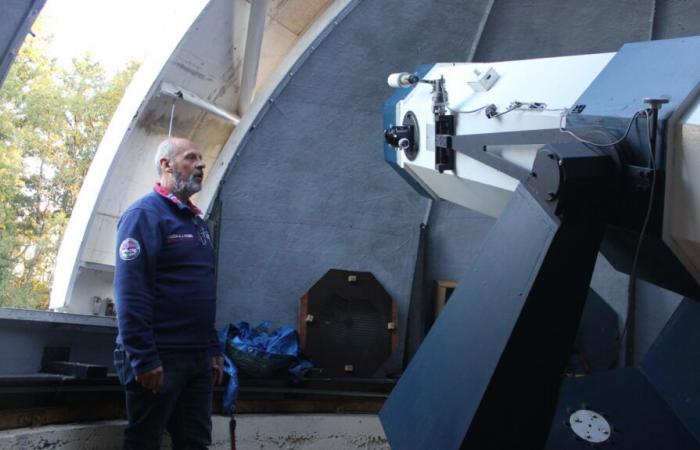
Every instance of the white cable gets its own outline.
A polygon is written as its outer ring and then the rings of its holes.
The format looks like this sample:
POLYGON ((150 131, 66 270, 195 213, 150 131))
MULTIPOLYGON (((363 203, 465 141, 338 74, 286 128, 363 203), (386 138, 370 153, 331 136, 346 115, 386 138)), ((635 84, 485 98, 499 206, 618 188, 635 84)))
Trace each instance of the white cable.
POLYGON ((176 100, 174 97, 172 105, 170 118, 168 132, 168 138, 171 138, 172 136, 172 131, 173 121, 175 109, 175 104, 176 100))
POLYGON ((647 115, 645 110, 637 111, 630 120, 626 130, 622 137, 612 142, 608 143, 598 143, 587 140, 582 138, 578 136, 573 132, 564 128, 563 125, 563 121, 569 109, 565 109, 560 116, 559 129, 560 132, 567 134, 573 137, 580 142, 598 147, 602 147, 613 146, 618 144, 624 140, 628 135, 632 125, 637 118, 644 112, 645 118, 647 115))
MULTIPOLYGON (((546 103, 538 102, 526 102, 512 101, 507 110, 492 117, 499 117, 515 110, 520 110, 526 112, 541 112, 545 111, 549 112, 554 111, 568 111, 568 108, 547 108, 546 103)), ((486 109, 491 104, 488 104, 472 110, 460 110, 454 109, 448 106, 447 109, 456 114, 472 114, 486 109)))
POLYGON ((447 109, 454 113, 461 114, 470 114, 478 112, 488 107, 490 105, 485 105, 483 106, 473 110, 456 110, 448 106, 447 109))
POLYGON ((490 118, 495 118, 500 117, 517 109, 519 109, 525 104, 515 101, 513 101, 506 110, 500 113, 495 114, 490 118))

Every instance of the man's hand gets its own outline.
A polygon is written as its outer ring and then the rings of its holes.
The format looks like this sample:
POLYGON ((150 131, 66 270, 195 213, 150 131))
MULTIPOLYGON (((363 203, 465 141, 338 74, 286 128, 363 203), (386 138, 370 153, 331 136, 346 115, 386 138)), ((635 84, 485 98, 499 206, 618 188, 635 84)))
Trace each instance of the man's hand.
POLYGON ((213 383, 217 385, 222 383, 223 381, 224 358, 221 356, 211 357, 212 368, 213 372, 213 383))
POLYGON ((151 390, 155 395, 159 390, 163 384, 164 374, 162 366, 156 368, 142 374, 136 376, 136 380, 143 388, 151 390))

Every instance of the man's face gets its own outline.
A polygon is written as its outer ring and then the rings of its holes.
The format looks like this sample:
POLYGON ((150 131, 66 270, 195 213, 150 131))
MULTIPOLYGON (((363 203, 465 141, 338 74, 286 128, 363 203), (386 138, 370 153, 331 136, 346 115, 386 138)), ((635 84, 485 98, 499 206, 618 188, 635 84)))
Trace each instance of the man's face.
POLYGON ((173 171, 174 189, 174 194, 188 197, 201 190, 205 165, 202 158, 202 155, 198 148, 191 142, 187 142, 179 150, 171 162, 173 171))

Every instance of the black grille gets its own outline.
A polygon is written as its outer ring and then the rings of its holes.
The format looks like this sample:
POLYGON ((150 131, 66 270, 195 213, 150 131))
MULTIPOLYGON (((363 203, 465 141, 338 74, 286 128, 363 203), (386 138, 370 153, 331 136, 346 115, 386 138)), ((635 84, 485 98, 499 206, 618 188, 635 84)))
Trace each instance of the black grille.
POLYGON ((305 314, 314 319, 301 322, 305 329, 305 351, 316 367, 324 369, 324 373, 329 376, 346 376, 369 377, 374 375, 392 351, 393 337, 395 330, 390 329, 389 323, 393 322, 394 311, 392 299, 370 272, 352 272, 332 269, 307 292, 307 304, 305 314))

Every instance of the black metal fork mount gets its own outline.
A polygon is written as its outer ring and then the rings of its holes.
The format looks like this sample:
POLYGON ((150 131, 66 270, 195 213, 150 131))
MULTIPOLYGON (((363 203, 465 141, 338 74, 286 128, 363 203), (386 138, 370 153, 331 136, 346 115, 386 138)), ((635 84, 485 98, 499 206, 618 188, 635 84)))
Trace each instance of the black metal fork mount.
POLYGON ((614 170, 611 159, 577 142, 549 145, 538 152, 531 174, 519 185, 505 209, 485 240, 481 249, 380 412, 380 417, 392 449, 479 449, 544 448, 555 409, 563 372, 573 344, 603 233, 614 170))

